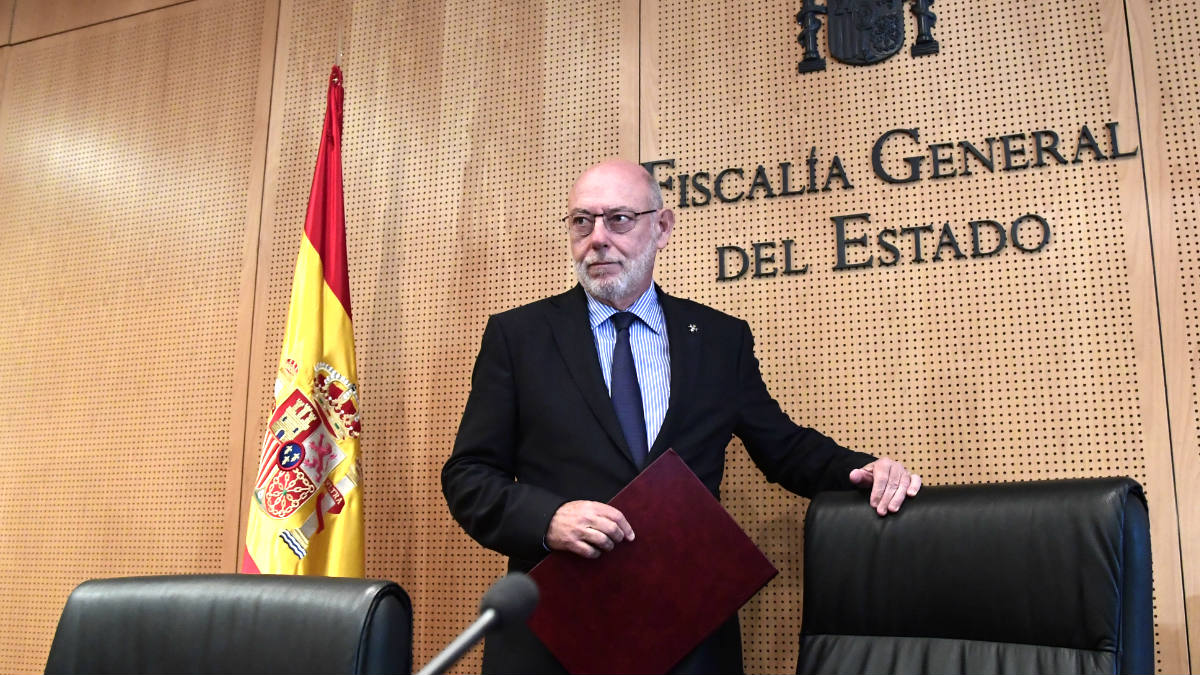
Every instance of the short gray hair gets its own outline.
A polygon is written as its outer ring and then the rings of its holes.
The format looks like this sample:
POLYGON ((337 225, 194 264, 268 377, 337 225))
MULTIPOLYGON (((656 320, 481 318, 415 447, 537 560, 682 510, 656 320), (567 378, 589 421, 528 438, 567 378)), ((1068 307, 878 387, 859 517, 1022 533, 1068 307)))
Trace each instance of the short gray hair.
POLYGON ((652 207, 656 210, 660 210, 664 207, 664 202, 661 188, 658 182, 648 170, 643 166, 647 187, 650 193, 652 207))

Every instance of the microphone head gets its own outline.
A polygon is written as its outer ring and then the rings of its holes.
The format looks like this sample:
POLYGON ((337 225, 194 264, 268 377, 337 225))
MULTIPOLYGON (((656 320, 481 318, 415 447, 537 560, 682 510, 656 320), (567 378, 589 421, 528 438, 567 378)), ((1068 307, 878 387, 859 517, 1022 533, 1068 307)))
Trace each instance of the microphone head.
POLYGON ((490 609, 495 610, 497 617, 496 625, 510 625, 524 621, 531 615, 539 600, 539 592, 536 583, 526 574, 514 571, 499 579, 483 596, 480 603, 480 612, 490 609))

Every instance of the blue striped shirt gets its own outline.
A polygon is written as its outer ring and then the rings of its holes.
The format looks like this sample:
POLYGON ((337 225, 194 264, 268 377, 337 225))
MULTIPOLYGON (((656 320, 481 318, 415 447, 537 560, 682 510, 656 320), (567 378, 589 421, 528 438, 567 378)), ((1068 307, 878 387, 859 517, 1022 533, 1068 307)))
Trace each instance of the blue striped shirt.
MULTIPOLYGON (((665 318, 658 300, 655 287, 653 285, 627 310, 639 318, 630 325, 630 341, 642 399, 647 438, 647 448, 652 447, 662 425, 670 401, 670 369, 669 346, 665 318)), ((589 318, 603 376, 611 397, 611 377, 613 352, 616 340, 616 328, 609 318, 618 311, 587 295, 589 318)))

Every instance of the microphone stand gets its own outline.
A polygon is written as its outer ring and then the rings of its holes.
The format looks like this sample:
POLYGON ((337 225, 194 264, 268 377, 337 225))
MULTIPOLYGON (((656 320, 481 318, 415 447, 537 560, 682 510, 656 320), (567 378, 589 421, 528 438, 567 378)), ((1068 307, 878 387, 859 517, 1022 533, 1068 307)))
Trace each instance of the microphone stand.
POLYGON ((416 675, 440 675, 446 671, 462 656, 483 638, 487 630, 497 619, 498 615, 495 609, 489 608, 482 612, 475 622, 450 643, 434 658, 419 671, 416 675))

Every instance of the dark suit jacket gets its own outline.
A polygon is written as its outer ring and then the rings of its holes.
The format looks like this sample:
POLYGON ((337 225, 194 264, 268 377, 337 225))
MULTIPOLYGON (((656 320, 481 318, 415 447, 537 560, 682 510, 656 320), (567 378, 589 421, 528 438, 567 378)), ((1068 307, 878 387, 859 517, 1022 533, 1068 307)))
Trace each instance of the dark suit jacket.
MULTIPOLYGON (((472 386, 452 454, 442 471, 443 490, 454 518, 480 544, 510 557, 509 570, 527 571, 545 556, 544 537, 553 514, 564 502, 576 500, 608 501, 637 474, 604 383, 589 322, 585 292, 578 286, 565 293, 493 316, 486 327, 472 377, 472 386)), ((871 456, 848 451, 820 433, 794 424, 767 392, 754 352, 748 323, 686 299, 669 296, 657 290, 667 325, 671 363, 670 404, 660 432, 650 451, 647 464, 672 447, 718 498, 727 444, 737 434, 767 479, 806 497, 824 489, 850 489, 849 471, 875 459, 871 456)), ((562 670, 523 625, 487 641, 484 672, 536 672, 562 670)), ((740 671, 740 640, 735 625, 723 630, 721 651, 727 656, 735 649, 740 671)))

